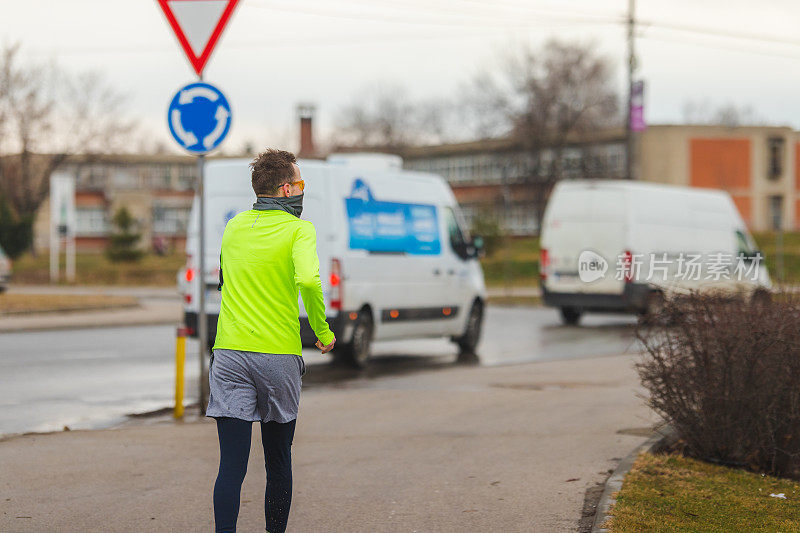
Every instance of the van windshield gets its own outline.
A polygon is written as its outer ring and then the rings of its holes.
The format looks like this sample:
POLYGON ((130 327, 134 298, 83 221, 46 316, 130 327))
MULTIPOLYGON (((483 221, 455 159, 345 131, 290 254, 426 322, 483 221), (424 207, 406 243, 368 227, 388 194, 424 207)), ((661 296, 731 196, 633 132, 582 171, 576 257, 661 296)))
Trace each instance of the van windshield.
POLYGON ((753 254, 756 250, 754 245, 745 233, 737 229, 736 234, 736 238, 737 254, 742 255, 748 256, 753 254))
POLYGON ((469 242, 469 237, 466 231, 464 230, 457 217, 457 213, 450 207, 445 207, 444 212, 445 220, 447 227, 450 242, 452 249, 458 254, 462 256, 469 242))

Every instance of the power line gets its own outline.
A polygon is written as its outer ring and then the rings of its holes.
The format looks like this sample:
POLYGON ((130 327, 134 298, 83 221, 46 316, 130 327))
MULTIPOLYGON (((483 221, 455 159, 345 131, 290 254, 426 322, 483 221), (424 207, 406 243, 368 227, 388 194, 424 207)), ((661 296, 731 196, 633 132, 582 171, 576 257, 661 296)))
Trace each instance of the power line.
POLYGON ((796 46, 800 46, 800 40, 775 37, 767 35, 733 31, 699 26, 682 24, 651 21, 637 21, 637 25, 675 31, 735 39, 757 41, 774 44, 780 44, 796 46))
MULTIPOLYGON (((380 33, 340 36, 336 35, 297 39, 295 35, 265 40, 237 41, 225 42, 225 49, 279 48, 288 46, 297 47, 360 45, 422 40, 447 40, 504 35, 504 28, 493 28, 482 31, 465 28, 464 31, 442 31, 434 32, 428 31, 401 33, 380 33)), ((158 44, 94 45, 60 46, 55 52, 60 55, 93 55, 159 53, 173 52, 176 46, 171 43, 158 44)), ((528 23, 523 29, 538 27, 552 28, 559 27, 570 27, 570 24, 556 25, 545 23, 528 23)), ((54 50, 31 47, 26 50, 34 53, 51 54, 54 50)))
MULTIPOLYGON (((253 8, 304 14, 321 17, 341 19, 360 20, 372 22, 384 22, 417 25, 471 27, 484 28, 488 26, 505 28, 516 27, 524 27, 533 22, 529 19, 501 17, 496 16, 462 15, 458 13, 447 13, 435 19, 422 19, 418 17, 405 17, 382 13, 364 12, 363 5, 359 6, 360 12, 344 12, 321 8, 306 8, 293 5, 292 6, 260 3, 256 4, 252 3, 248 5, 253 8)), ((544 19, 540 17, 534 22, 543 22, 585 24, 616 24, 619 20, 602 21, 584 17, 547 15, 544 19)))
MULTIPOLYGON (((299 41, 286 38, 226 43, 226 48, 263 48, 281 47, 290 44, 297 46, 328 46, 421 40, 456 39, 495 35, 498 31, 511 29, 524 30, 536 27, 543 27, 551 29, 587 25, 597 26, 627 24, 627 19, 619 16, 599 13, 583 16, 569 16, 565 10, 550 11, 537 17, 511 18, 480 14, 476 11, 457 13, 447 11, 444 6, 433 4, 414 4, 417 8, 425 10, 425 18, 402 16, 386 13, 363 11, 364 5, 349 4, 362 10, 358 13, 316 8, 305 8, 292 5, 275 5, 274 0, 260 3, 249 3, 244 5, 254 8, 331 18, 445 27, 467 30, 466 34, 426 30, 419 32, 389 34, 383 33, 352 36, 336 36, 317 38, 304 38, 299 41), (429 16, 438 16, 435 21, 429 16)), ((656 41, 671 42, 687 42, 683 39, 652 36, 645 33, 643 29, 679 32, 719 38, 760 42, 768 44, 800 47, 800 40, 686 24, 637 20, 637 37, 656 41)), ((173 50, 173 44, 154 45, 149 43, 140 44, 92 46, 59 47, 57 54, 67 54, 154 53, 173 50)), ((775 51, 757 50, 705 43, 694 41, 697 46, 727 50, 737 50, 763 55, 796 59, 797 55, 775 51)), ((537 9, 523 4, 482 0, 456 0, 469 5, 493 7, 500 5, 522 10, 529 14, 535 14, 537 9)), ((408 8, 408 2, 398 3, 392 0, 373 0, 370 4, 386 7, 395 11, 408 8)))
POLYGON ((744 45, 738 46, 734 44, 712 43, 700 41, 696 39, 692 41, 687 41, 685 37, 681 37, 655 36, 641 33, 636 36, 644 40, 662 42, 683 44, 726 51, 741 52, 764 56, 785 58, 792 59, 800 59, 800 54, 785 53, 774 50, 766 50, 749 47, 744 45))

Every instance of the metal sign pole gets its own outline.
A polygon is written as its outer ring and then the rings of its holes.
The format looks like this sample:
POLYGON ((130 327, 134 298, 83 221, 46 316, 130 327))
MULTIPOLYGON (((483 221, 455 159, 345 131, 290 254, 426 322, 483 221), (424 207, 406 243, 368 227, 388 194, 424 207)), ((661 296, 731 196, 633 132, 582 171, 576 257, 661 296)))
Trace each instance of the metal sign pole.
POLYGON ((199 397, 200 411, 205 414, 207 384, 205 359, 208 348, 207 343, 207 318, 205 304, 205 296, 207 284, 206 277, 205 254, 205 220, 204 167, 205 155, 199 155, 197 160, 198 170, 199 222, 199 249, 198 280, 200 288, 198 303, 199 307, 198 318, 198 326, 200 370, 199 397))
MULTIPOLYGON (((200 363, 199 404, 200 413, 205 416, 206 408, 206 395, 207 385, 205 360, 207 348, 207 334, 206 295, 207 281, 206 283, 205 252, 205 203, 204 180, 204 170, 205 154, 200 154, 197 161, 198 169, 198 193, 200 206, 199 211, 199 264, 198 262, 200 292, 198 302, 199 307, 198 318, 199 358, 200 363)), ((198 81, 203 81, 202 71, 198 77, 198 81)))
POLYGON ((199 182, 197 188, 199 200, 199 250, 198 273, 200 289, 198 301, 199 308, 197 329, 200 349, 200 375, 199 394, 200 410, 204 415, 208 388, 205 359, 207 350, 208 324, 205 305, 207 283, 206 278, 205 233, 204 155, 218 147, 230 129, 231 111, 226 98, 215 86, 202 83, 204 68, 239 0, 226 0, 224 9, 216 19, 207 17, 206 2, 180 2, 182 16, 178 18, 168 0, 157 0, 166 18, 199 78, 199 82, 182 88, 175 95, 168 109, 167 119, 171 134, 179 145, 191 152, 198 153, 197 165, 199 182), (217 127, 211 132, 203 132, 202 137, 193 131, 186 131, 182 122, 183 112, 204 114, 208 108, 205 104, 198 110, 191 111, 195 97, 217 103, 216 111, 212 118, 216 119, 217 127), (190 42, 188 35, 203 35, 209 36, 203 43, 190 42))

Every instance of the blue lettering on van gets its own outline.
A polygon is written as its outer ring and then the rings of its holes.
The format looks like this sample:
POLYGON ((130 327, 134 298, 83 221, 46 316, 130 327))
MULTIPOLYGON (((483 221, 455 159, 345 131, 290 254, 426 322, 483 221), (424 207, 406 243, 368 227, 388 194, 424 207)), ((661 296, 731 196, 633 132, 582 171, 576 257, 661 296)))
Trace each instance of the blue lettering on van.
POLYGON ((391 202, 375 200, 365 180, 358 178, 354 180, 350 195, 345 200, 350 235, 349 248, 378 252, 395 252, 422 255, 435 255, 441 253, 439 234, 438 212, 435 205, 391 202))

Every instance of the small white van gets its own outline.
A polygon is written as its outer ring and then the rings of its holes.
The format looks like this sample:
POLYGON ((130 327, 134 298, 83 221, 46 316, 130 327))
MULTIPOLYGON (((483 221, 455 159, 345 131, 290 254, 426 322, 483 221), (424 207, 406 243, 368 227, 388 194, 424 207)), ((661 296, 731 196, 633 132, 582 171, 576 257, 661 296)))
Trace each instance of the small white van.
POLYGON ((668 298, 691 291, 713 290, 763 294, 771 285, 763 259, 728 193, 716 190, 617 180, 561 181, 554 189, 544 213, 541 237, 540 279, 545 305, 559 308, 564 324, 576 324, 584 312, 653 313, 668 298))
MULTIPOLYGON (((302 160, 298 162, 305 185, 302 219, 310 220, 316 228, 321 280, 329 324, 337 339, 335 357, 359 368, 367 363, 371 340, 448 337, 459 345, 462 353, 472 353, 480 337, 486 294, 483 273, 477 258, 480 243, 468 237, 454 195, 440 176, 403 170, 400 157, 380 154, 331 155, 326 161, 302 160)), ((214 342, 221 295, 217 290, 221 239, 227 222, 238 213, 252 208, 255 198, 251 185, 249 159, 228 159, 208 161, 205 168, 206 270, 204 277, 197 274, 199 205, 197 197, 192 210, 187 245, 187 265, 179 274, 179 288, 184 296, 185 322, 190 331, 196 330, 200 279, 205 289, 209 322, 209 346, 214 342)), ((316 339, 300 301, 301 336, 304 346, 313 346, 316 339)))

